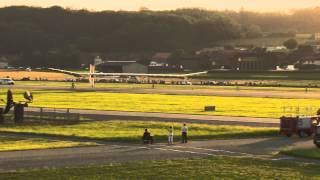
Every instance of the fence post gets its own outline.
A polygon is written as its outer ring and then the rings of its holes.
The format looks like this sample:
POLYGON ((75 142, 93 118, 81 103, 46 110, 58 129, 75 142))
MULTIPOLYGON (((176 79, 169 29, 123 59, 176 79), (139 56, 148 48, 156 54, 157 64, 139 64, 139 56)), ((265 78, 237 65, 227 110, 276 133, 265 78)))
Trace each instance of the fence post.
POLYGON ((300 107, 298 105, 296 108, 296 112, 297 116, 300 116, 300 107))

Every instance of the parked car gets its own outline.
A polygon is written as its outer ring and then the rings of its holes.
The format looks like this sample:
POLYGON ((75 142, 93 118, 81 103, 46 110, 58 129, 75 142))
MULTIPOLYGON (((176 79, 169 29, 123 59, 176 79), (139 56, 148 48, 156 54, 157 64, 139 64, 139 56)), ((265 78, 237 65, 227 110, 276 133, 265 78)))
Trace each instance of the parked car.
POLYGON ((20 79, 22 80, 20 81, 30 81, 30 77, 24 77, 20 79))
POLYGON ((181 81, 180 84, 183 85, 192 85, 192 83, 188 81, 181 81))
POLYGON ((131 76, 126 79, 127 83, 139 83, 139 81, 135 76, 131 76))
POLYGON ((16 83, 10 78, 0 78, 0 85, 13 85, 16 83))

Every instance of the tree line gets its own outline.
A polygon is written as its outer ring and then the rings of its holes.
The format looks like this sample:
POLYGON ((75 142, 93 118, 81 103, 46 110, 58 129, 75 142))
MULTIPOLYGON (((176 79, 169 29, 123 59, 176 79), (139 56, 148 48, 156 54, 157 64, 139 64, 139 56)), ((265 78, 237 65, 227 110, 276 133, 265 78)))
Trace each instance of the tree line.
POLYGON ((95 52, 99 53, 122 52, 142 52, 173 51, 177 49, 185 49, 187 50, 210 46, 213 42, 238 38, 246 38, 259 37, 265 32, 274 33, 278 33, 290 36, 294 33, 299 32, 313 32, 320 31, 320 8, 316 8, 311 10, 301 10, 289 15, 270 13, 256 13, 244 11, 237 12, 229 11, 209 11, 198 9, 181 9, 173 11, 153 11, 145 10, 137 12, 117 11, 108 11, 94 12, 86 10, 78 10, 66 9, 56 6, 48 8, 43 8, 19 6, 0 8, 0 54, 14 54, 20 56, 16 64, 34 66, 48 66, 75 67, 79 65, 81 52, 90 53, 95 52))

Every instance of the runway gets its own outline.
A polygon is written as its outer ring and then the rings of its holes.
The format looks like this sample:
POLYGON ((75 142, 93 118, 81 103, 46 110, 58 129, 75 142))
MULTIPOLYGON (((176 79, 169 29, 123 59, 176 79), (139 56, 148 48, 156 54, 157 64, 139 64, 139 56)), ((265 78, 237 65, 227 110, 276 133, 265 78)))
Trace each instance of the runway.
MULTIPOLYGON (((289 157, 281 155, 275 155, 273 154, 283 148, 294 147, 312 147, 313 145, 311 139, 306 139, 277 137, 277 138, 238 139, 228 140, 192 141, 186 144, 184 144, 177 142, 173 145, 160 144, 148 145, 113 143, 104 142, 100 141, 100 146, 51 149, 35 150, 0 152, 0 172, 23 169, 23 170, 38 168, 52 168, 100 164, 126 162, 130 162, 146 160, 156 160, 173 159, 197 157, 214 157, 221 156, 242 157, 255 158, 273 161, 286 161, 297 162, 296 158, 289 157)), ((319 161, 302 159, 298 162, 319 163, 319 161)), ((40 137, 43 138, 51 138, 49 137, 40 137)))

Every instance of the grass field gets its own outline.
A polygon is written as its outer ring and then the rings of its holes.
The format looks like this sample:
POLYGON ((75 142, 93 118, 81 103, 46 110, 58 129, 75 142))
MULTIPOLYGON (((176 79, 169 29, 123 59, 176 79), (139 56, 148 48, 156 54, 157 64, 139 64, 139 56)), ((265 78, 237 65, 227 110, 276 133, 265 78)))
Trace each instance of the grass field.
MULTIPOLYGON (((242 97, 231 97, 209 96, 179 95, 140 94, 118 93, 92 92, 57 91, 44 91, 34 91, 34 102, 30 106, 41 107, 66 108, 108 110, 126 111, 147 112, 157 112, 170 113, 193 114, 216 115, 234 116, 255 117, 267 117, 278 118, 284 115, 283 110, 284 106, 300 107, 300 113, 306 113, 306 108, 314 107, 312 114, 316 113, 316 108, 319 107, 320 100, 316 99, 288 99, 266 98, 242 97), (216 112, 204 112, 204 105, 216 105, 216 112)), ((22 95, 15 95, 15 101, 22 100, 22 95)), ((1 93, 2 98, 6 98, 4 89, 1 93)), ((22 90, 16 90, 17 93, 22 93, 22 90)), ((297 109, 291 109, 295 113, 297 109)))
POLYGON ((319 171, 320 167, 317 165, 302 165, 252 159, 244 158, 218 157, 213 158, 204 158, 173 160, 153 161, 149 161, 130 163, 114 163, 106 165, 100 165, 81 167, 50 169, 17 172, 5 173, 0 173, 0 178, 5 179, 59 179, 247 179, 281 179, 285 180, 300 179, 319 179, 320 175, 319 171))
POLYGON ((96 145, 96 143, 90 142, 78 142, 59 140, 52 140, 37 138, 31 138, 16 136, 17 137, 7 136, 0 136, 0 151, 5 151, 22 150, 37 149, 58 148, 72 147, 79 146, 96 145))
POLYGON ((246 71, 245 72, 237 71, 211 71, 206 75, 199 76, 202 78, 223 79, 232 79, 259 80, 282 80, 282 81, 279 82, 287 82, 283 80, 309 80, 310 80, 310 82, 318 80, 320 80, 320 71, 259 71, 255 72, 255 71, 250 72, 246 71))
MULTIPOLYGON (((227 80, 232 84, 239 84, 239 86, 215 86, 193 85, 168 85, 158 84, 154 85, 154 88, 159 89, 190 89, 194 90, 199 89, 224 90, 237 90, 270 91, 270 90, 275 91, 299 91, 304 92, 306 87, 313 86, 313 87, 317 86, 320 87, 320 80, 227 80), (244 86, 245 82, 249 82, 258 84, 260 86, 244 86), (284 87, 278 87, 282 85, 284 87)), ((137 84, 115 83, 96 83, 95 88, 111 88, 120 89, 118 88, 127 89, 149 89, 153 88, 152 84, 137 84)), ((71 87, 71 83, 69 82, 42 81, 16 81, 16 85, 31 86, 39 86, 56 87, 60 87, 67 88, 71 87)), ((75 83, 76 87, 85 88, 89 88, 91 84, 83 82, 75 83)), ((320 88, 309 88, 310 91, 320 91, 320 88)))
POLYGON ((285 149, 280 152, 280 153, 285 154, 291 156, 301 157, 308 158, 316 159, 320 159, 320 149, 318 148, 314 148, 310 149, 285 149))
MULTIPOLYGON (((82 137, 85 138, 100 139, 110 141, 139 142, 141 142, 141 138, 145 128, 148 128, 154 137, 156 142, 165 142, 168 134, 167 130, 170 126, 174 126, 176 136, 175 140, 180 139, 180 133, 181 123, 150 122, 136 121, 120 121, 115 120, 111 121, 96 121, 83 123, 72 125, 18 125, 20 126, 12 125, 4 125, 0 126, 0 131, 7 132, 42 134, 62 136, 82 137)), ((277 136, 278 128, 258 128, 239 126, 223 126, 199 124, 188 124, 189 128, 189 137, 193 140, 199 140, 223 138, 259 137, 272 136, 277 136)))

